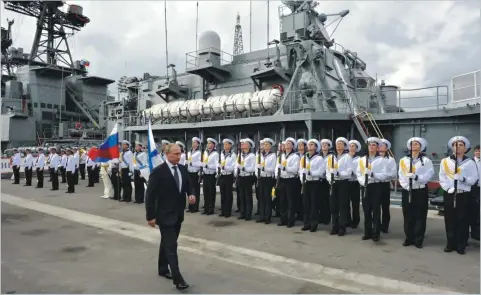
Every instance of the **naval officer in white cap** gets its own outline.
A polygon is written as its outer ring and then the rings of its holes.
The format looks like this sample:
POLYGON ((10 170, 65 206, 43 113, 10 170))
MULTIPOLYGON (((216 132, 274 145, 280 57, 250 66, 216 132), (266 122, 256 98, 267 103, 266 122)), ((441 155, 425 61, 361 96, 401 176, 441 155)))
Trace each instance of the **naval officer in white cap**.
MULTIPOLYGON (((232 215, 233 195, 233 188, 234 172, 236 164, 236 155, 232 148, 234 142, 230 138, 226 138, 222 140, 223 146, 223 150, 221 154, 220 169, 220 174, 218 183, 221 196, 221 212, 218 216, 228 218, 232 215)), ((219 163, 218 166, 219 169, 219 163)))
POLYGON ((275 184, 275 176, 274 178, 276 167, 276 154, 272 152, 272 146, 276 143, 270 138, 263 139, 264 151, 261 155, 261 171, 259 181, 259 191, 260 195, 259 200, 259 219, 255 222, 263 222, 266 224, 270 224, 272 216, 272 208, 273 210, 272 201, 272 191, 275 184))
POLYGON ((216 168, 218 164, 218 160, 219 154, 216 149, 218 142, 213 138, 207 138, 207 149, 204 153, 203 174, 203 184, 204 206, 204 210, 202 214, 210 215, 214 214, 215 209, 216 189, 216 168))
POLYGON ((237 219, 244 219, 248 221, 252 219, 253 203, 253 185, 255 181, 256 158, 253 152, 255 145, 254 141, 249 138, 246 138, 241 141, 242 152, 241 157, 241 164, 237 164, 236 173, 239 171, 238 178, 239 176, 239 182, 240 208, 240 215, 237 219))
POLYGON ((120 155, 120 169, 121 173, 122 191, 122 197, 121 202, 132 202, 132 188, 131 179, 133 175, 134 170, 133 159, 133 155, 130 149, 130 142, 126 140, 122 140, 122 152, 120 155))
POLYGON ((379 153, 381 157, 383 157, 386 162, 387 173, 390 175, 386 179, 382 181, 383 191, 381 198, 381 231, 384 233, 388 233, 389 229, 390 219, 390 186, 391 182, 396 180, 397 171, 397 167, 395 159, 389 156, 388 152, 391 148, 391 143, 386 139, 380 139, 379 149, 379 153))
MULTIPOLYGON (((326 174, 321 176, 321 183, 320 194, 321 198, 320 205, 319 222, 325 225, 329 225, 331 220, 330 205, 330 184, 327 180, 326 174)), ((321 146, 321 150, 319 154, 324 160, 327 166, 327 160, 330 154, 331 154, 332 144, 331 140, 327 139, 322 139, 320 142, 321 146)))
POLYGON ((200 168, 203 164, 201 161, 201 156, 202 152, 200 149, 201 140, 197 137, 192 137, 192 148, 188 153, 187 158, 185 163, 187 167, 189 176, 194 190, 195 200, 194 204, 189 203, 187 212, 194 213, 199 212, 200 190, 199 174, 200 168))

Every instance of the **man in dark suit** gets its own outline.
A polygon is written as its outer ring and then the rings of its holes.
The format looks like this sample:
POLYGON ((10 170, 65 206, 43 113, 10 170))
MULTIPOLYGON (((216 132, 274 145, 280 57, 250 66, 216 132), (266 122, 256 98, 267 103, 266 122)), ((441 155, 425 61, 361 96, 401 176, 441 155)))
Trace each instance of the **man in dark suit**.
POLYGON ((186 206, 186 198, 188 194, 189 204, 195 203, 195 198, 192 185, 186 167, 183 165, 178 164, 181 156, 181 150, 179 146, 175 144, 168 144, 165 149, 166 155, 166 161, 160 165, 153 169, 149 177, 145 198, 146 216, 149 226, 153 227, 157 224, 159 227, 161 235, 161 241, 159 249, 158 268, 158 275, 172 280, 177 289, 185 289, 189 287, 181 275, 178 264, 177 245, 177 241, 184 218, 184 209, 186 206))

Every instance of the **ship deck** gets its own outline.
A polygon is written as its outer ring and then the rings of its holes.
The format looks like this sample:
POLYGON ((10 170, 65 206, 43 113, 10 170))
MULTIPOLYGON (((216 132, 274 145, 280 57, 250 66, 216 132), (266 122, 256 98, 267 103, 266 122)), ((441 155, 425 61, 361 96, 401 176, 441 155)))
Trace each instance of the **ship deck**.
MULTIPOLYGON (((317 233, 302 232, 299 225, 291 229, 228 218, 186 213, 179 243, 180 266, 185 278, 191 285, 190 293, 416 293, 480 293, 480 258, 479 243, 471 241, 466 254, 444 253, 445 238, 443 218, 430 211, 424 248, 403 247, 402 216, 400 209, 392 207, 391 233, 382 235, 380 243, 361 241, 362 227, 349 231, 345 237, 329 236, 328 226, 321 226, 317 233)), ((61 184, 61 191, 49 191, 50 183, 46 181, 43 189, 13 185, 10 180, 2 180, 2 292, 31 293, 171 293, 176 292, 171 282, 157 276, 156 264, 159 239, 159 232, 146 226, 144 209, 142 205, 128 204, 102 199, 102 186, 96 184, 96 188, 85 188, 86 180, 80 180, 75 194, 64 194, 65 185, 61 184)))

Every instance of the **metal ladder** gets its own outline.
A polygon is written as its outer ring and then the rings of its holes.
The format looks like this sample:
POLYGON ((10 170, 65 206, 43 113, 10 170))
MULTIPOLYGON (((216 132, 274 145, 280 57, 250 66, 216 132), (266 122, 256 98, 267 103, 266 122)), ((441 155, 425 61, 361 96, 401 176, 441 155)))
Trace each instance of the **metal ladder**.
MULTIPOLYGON (((379 139, 384 139, 383 135, 372 114, 364 111, 365 112, 361 112, 358 116, 354 118, 354 122, 361 125, 362 128, 369 137, 369 133, 367 127, 364 125, 363 120, 365 118, 367 119, 374 130, 374 132, 379 139)), ((390 148, 387 152, 388 152, 389 156, 390 156, 394 158, 394 156, 392 152, 390 148)), ((367 136, 364 140, 364 142, 367 138, 367 136)))
POLYGON ((76 105, 90 120, 94 125, 95 127, 100 128, 99 124, 98 123, 94 118, 94 116, 99 119, 99 113, 97 112, 93 109, 86 103, 83 100, 80 96, 75 93, 75 91, 69 86, 67 84, 65 88, 71 99, 76 105))

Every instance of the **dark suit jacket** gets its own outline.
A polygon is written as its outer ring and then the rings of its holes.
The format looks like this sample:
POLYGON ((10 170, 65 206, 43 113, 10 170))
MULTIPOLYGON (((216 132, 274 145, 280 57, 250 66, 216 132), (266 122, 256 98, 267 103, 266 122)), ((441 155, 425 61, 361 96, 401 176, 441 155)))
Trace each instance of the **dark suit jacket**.
POLYGON ((180 194, 177 187, 176 187, 174 178, 167 163, 165 162, 153 169, 149 177, 145 196, 146 218, 148 221, 156 218, 156 223, 161 227, 171 227, 183 222, 184 218, 184 212, 186 205, 186 200, 188 195, 194 195, 190 178, 186 168, 184 165, 177 165, 182 178, 182 188, 180 194))

